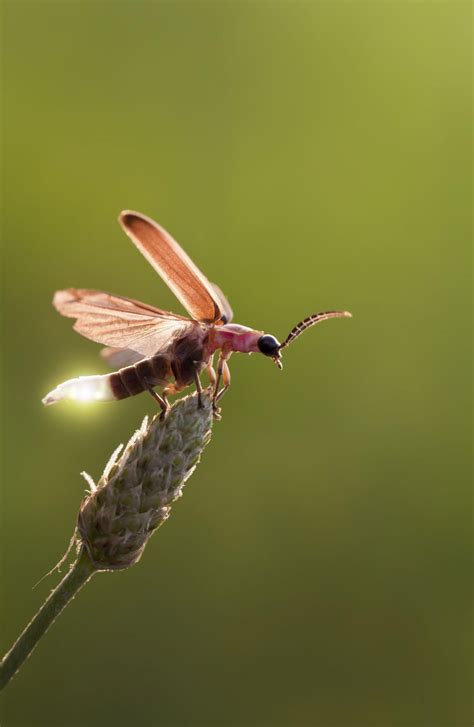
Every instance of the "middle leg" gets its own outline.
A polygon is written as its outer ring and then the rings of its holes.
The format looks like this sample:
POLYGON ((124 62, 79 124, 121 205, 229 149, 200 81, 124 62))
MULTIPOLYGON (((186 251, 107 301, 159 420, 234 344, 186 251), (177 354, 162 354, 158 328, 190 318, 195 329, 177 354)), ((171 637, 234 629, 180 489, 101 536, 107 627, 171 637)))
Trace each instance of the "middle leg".
POLYGON ((222 397, 225 392, 230 385, 230 372, 226 360, 230 354, 221 353, 218 362, 217 371, 217 375, 214 387, 213 402, 213 409, 216 416, 219 414, 217 404, 218 400, 222 397), (221 377, 223 380, 224 385, 221 390, 219 389, 221 377))
POLYGON ((198 408, 203 408, 202 397, 202 386, 199 374, 198 366, 200 362, 194 361, 194 369, 193 374, 197 393, 198 397, 198 408))

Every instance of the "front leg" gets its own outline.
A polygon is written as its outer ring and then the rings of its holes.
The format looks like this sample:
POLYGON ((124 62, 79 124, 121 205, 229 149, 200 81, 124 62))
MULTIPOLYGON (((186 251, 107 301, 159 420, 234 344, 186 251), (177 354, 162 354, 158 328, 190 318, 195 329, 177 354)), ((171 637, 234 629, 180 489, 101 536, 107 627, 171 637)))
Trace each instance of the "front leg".
POLYGON ((213 367, 213 364, 214 354, 212 354, 207 365, 207 370, 209 381, 211 386, 214 387, 216 382, 216 373, 213 367))
POLYGON ((230 386, 231 380, 230 370, 226 361, 223 362, 222 375, 223 385, 222 389, 218 392, 216 398, 215 396, 215 401, 218 402, 230 386))

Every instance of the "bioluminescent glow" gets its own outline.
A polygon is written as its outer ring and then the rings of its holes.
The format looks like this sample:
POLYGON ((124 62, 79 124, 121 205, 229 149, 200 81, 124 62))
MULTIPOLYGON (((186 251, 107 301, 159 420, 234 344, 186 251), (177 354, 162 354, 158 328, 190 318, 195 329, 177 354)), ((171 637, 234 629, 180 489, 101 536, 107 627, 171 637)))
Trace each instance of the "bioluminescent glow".
POLYGON ((66 381, 47 394, 42 401, 46 405, 53 404, 61 400, 73 400, 84 403, 98 401, 113 400, 114 398, 108 379, 109 377, 105 375, 90 376, 80 377, 66 381))

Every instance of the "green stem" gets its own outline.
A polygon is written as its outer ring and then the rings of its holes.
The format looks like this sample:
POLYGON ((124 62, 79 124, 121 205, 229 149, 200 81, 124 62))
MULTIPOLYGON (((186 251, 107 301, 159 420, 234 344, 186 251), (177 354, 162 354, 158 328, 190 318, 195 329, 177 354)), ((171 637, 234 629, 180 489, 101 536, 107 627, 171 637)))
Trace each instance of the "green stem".
POLYGON ((43 605, 33 618, 13 646, 0 663, 0 690, 4 688, 26 660, 42 637, 56 618, 93 574, 96 569, 83 549, 65 577, 51 593, 43 605))

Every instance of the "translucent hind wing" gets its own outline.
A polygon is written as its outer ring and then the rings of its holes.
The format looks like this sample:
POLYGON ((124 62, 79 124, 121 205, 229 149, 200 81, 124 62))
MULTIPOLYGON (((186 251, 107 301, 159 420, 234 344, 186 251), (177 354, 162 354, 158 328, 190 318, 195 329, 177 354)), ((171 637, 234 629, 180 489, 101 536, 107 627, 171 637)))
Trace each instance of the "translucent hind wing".
POLYGON ((100 351, 100 355, 113 370, 115 370, 133 365, 144 358, 143 354, 137 352, 131 349, 112 347, 105 347, 100 351))
POLYGON ((174 339, 198 324, 185 318, 121 296, 115 296, 95 290, 77 289, 67 289, 56 293, 52 303, 62 315, 76 319, 74 330, 89 339, 115 348, 130 349, 143 357, 152 355, 169 347, 174 339))
POLYGON ((123 296, 114 295, 106 292, 89 289, 68 288, 56 292, 53 299, 53 305, 61 314, 67 317, 77 318, 83 314, 97 314, 109 310, 118 316, 126 317, 126 313, 132 316, 161 317, 182 320, 190 320, 182 316, 159 309, 151 305, 123 296))

